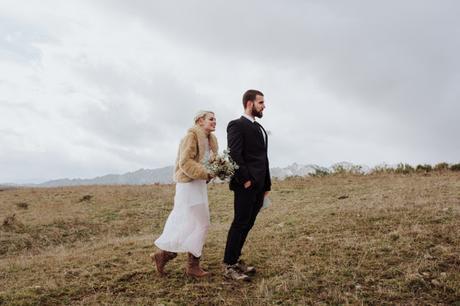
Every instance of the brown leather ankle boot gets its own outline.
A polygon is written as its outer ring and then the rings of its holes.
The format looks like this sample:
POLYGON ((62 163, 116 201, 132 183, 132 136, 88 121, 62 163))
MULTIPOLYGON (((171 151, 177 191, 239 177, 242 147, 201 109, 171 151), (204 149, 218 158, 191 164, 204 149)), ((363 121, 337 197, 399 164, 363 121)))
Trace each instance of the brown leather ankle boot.
POLYGON ((167 262, 173 259, 177 256, 177 253, 162 250, 158 252, 150 254, 152 261, 156 266, 156 268, 160 275, 162 276, 166 275, 164 268, 167 262))
POLYGON ((193 277, 204 277, 209 275, 210 273, 205 271, 201 268, 199 264, 200 262, 200 257, 196 257, 192 254, 188 252, 188 258, 186 270, 186 274, 193 277))

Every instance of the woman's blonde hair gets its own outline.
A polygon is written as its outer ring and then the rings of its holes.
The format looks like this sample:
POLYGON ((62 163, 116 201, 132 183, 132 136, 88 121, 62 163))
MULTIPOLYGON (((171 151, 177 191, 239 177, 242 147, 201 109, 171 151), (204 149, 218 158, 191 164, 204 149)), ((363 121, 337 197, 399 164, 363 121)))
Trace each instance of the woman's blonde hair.
POLYGON ((209 111, 202 110, 198 111, 194 118, 194 123, 197 124, 199 120, 199 119, 204 118, 205 118, 207 114, 213 114, 214 116, 214 112, 210 111, 209 111))

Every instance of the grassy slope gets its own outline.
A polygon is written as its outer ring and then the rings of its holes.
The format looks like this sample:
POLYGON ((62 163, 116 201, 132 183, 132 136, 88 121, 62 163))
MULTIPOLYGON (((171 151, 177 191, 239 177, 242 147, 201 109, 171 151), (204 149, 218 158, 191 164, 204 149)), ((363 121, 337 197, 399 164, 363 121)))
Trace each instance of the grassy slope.
POLYGON ((65 188, 4 190, 0 192, 0 223, 14 213, 15 217, 0 227, 0 304, 161 304, 277 304, 321 303, 330 304, 436 304, 460 304, 460 176, 455 173, 404 176, 400 175, 344 176, 299 179, 274 183, 272 195, 273 206, 260 214, 247 242, 244 258, 258 267, 259 273, 252 283, 243 284, 226 281, 221 275, 221 263, 226 235, 232 216, 232 194, 225 185, 209 185, 212 226, 204 250, 203 265, 215 274, 210 279, 194 280, 182 275, 186 256, 182 254, 167 267, 169 278, 159 278, 151 266, 148 255, 153 249, 151 240, 159 235, 172 205, 174 186, 92 186, 65 188), (80 201, 85 194, 93 197, 87 201, 80 201))

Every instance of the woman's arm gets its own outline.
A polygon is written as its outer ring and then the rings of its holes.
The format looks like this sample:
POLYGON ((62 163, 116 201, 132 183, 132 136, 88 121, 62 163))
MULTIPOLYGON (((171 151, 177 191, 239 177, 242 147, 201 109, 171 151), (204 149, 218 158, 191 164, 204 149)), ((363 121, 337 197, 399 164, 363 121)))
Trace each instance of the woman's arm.
POLYGON ((179 167, 186 175, 192 179, 199 179, 208 180, 208 173, 204 166, 200 163, 195 160, 196 156, 199 154, 198 149, 198 143, 197 136, 192 133, 188 133, 182 141, 180 145, 179 167))

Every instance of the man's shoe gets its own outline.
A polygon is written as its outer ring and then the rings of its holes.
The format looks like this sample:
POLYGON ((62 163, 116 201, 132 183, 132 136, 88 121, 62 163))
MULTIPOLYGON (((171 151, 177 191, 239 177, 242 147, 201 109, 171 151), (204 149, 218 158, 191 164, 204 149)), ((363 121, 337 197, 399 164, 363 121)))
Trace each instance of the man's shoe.
POLYGON ((240 281, 249 281, 251 280, 249 276, 241 272, 237 266, 237 264, 233 264, 235 265, 225 265, 224 277, 228 279, 230 279, 240 281))
POLYGON ((253 275, 256 273, 256 269, 254 266, 250 266, 246 264, 243 260, 238 260, 238 263, 237 261, 236 266, 240 271, 241 272, 247 275, 253 275))

